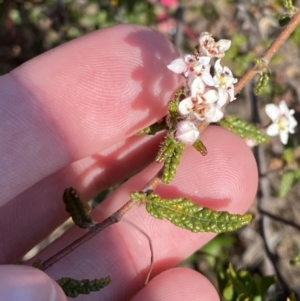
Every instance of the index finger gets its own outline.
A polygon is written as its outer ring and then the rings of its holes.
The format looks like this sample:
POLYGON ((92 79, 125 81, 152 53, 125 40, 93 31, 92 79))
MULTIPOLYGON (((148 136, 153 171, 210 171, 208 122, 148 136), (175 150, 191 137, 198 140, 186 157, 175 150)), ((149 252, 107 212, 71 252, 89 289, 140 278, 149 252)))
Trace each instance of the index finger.
POLYGON ((158 33, 144 27, 133 25, 119 25, 95 32, 54 49, 26 63, 0 80, 1 99, 0 126, 0 136, 2 140, 0 147, 0 174, 1 178, 0 189, 2 193, 1 204, 5 203, 35 183, 70 163, 102 150, 127 137, 149 124, 161 118, 166 112, 167 102, 176 88, 180 85, 181 78, 168 71, 166 65, 178 55, 171 43, 158 33))

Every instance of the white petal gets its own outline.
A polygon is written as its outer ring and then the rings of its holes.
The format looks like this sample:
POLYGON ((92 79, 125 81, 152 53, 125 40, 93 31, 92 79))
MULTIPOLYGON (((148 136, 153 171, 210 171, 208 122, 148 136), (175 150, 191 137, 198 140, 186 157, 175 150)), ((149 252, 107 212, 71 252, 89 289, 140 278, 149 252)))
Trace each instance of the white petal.
POLYGON ((224 88, 219 88, 218 91, 218 104, 221 108, 222 107, 227 103, 229 94, 228 94, 227 90, 223 89, 224 88))
POLYGON ((294 133, 295 132, 294 130, 298 123, 297 123, 296 119, 292 116, 290 116, 289 119, 289 124, 288 129, 290 133, 294 133))
POLYGON ((210 86, 214 86, 215 83, 213 78, 209 72, 204 72, 201 77, 201 78, 206 85, 210 86))
POLYGON ((196 98, 197 94, 202 94, 204 92, 205 86, 201 78, 200 77, 196 77, 192 83, 191 86, 191 96, 196 98))
POLYGON ((228 67, 224 66, 223 70, 222 70, 225 74, 226 72, 226 76, 231 77, 232 77, 234 81, 233 75, 232 72, 228 67))
POLYGON ((191 88, 191 86, 196 77, 194 74, 190 73, 189 73, 188 77, 187 82, 188 87, 191 88))
POLYGON ((279 117, 281 113, 279 109, 276 105, 272 104, 267 104, 265 107, 266 114, 269 116, 272 121, 274 121, 279 117))
POLYGON ((217 42, 217 43, 219 47, 219 51, 221 52, 225 52, 226 51, 230 48, 231 44, 231 41, 230 40, 222 39, 217 42))
POLYGON ((210 63, 211 57, 205 56, 200 56, 198 60, 199 64, 204 65, 208 65, 210 63))
POLYGON ((281 100, 279 104, 279 108, 281 112, 281 113, 287 116, 289 115, 289 108, 287 106, 285 101, 283 99, 282 102, 281 100))
POLYGON ((188 69, 186 64, 184 60, 182 58, 178 58, 173 61, 168 65, 167 64, 167 68, 177 74, 181 74, 185 73, 188 69))
POLYGON ((270 125, 266 130, 267 135, 271 136, 275 136, 279 134, 279 129, 276 123, 274 123, 270 125))
POLYGON ((286 131, 281 131, 280 134, 280 139, 283 144, 287 144, 288 140, 288 132, 286 131))
POLYGON ((203 34, 202 32, 198 40, 198 41, 201 47, 203 47, 203 44, 206 43, 214 43, 214 39, 211 36, 213 35, 207 32, 203 32, 203 34))
POLYGON ((190 63, 197 62, 197 58, 193 55, 189 54, 185 54, 187 55, 184 55, 184 60, 186 63, 186 64, 190 63))
POLYGON ((234 96, 234 86, 233 85, 227 88, 227 93, 229 94, 230 98, 230 102, 231 102, 237 98, 234 96))
POLYGON ((218 99, 218 92, 216 90, 212 89, 210 90, 203 95, 204 99, 205 97, 206 103, 210 104, 215 103, 218 99))
POLYGON ((189 97, 184 99, 179 103, 178 108, 178 110, 180 114, 184 116, 190 114, 194 106, 192 101, 191 98, 192 97, 189 97))
POLYGON ((185 144, 192 145, 198 138, 200 133, 194 123, 189 121, 182 121, 177 124, 176 138, 179 140, 185 143, 185 144))
POLYGON ((223 69, 220 63, 221 59, 219 59, 215 62, 214 67, 214 69, 216 73, 221 73, 223 69))
POLYGON ((206 112, 205 117, 206 121, 209 122, 217 122, 222 119, 224 115, 223 113, 218 106, 214 105, 212 105, 210 109, 206 112))

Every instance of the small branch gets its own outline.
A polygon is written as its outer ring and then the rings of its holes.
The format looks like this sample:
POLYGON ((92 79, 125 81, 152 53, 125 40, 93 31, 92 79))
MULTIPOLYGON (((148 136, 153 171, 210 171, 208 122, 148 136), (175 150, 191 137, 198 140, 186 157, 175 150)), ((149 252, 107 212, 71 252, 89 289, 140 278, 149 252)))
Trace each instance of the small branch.
POLYGON ((279 222, 285 223, 284 224, 294 228, 298 230, 299 232, 300 230, 300 225, 286 219, 279 216, 273 214, 263 209, 260 209, 260 213, 269 217, 279 222))
MULTIPOLYGON (((261 61, 264 62, 265 66, 266 67, 273 56, 279 49, 289 37, 290 35, 300 23, 300 11, 297 11, 292 18, 288 24, 280 34, 273 42, 266 52, 264 56, 261 57, 261 61)), ((260 71, 262 67, 257 65, 254 66, 249 70, 245 73, 235 86, 235 95, 237 95, 250 80, 260 71)))
MULTIPOLYGON (((44 271, 61 259, 89 240, 97 234, 105 229, 109 226, 120 221, 125 214, 135 205, 140 201, 138 200, 134 200, 130 199, 129 201, 125 203, 122 207, 106 219, 100 223, 97 223, 90 227, 88 232, 76 240, 54 255, 45 261, 41 264, 40 269, 44 271)), ((142 192, 148 193, 153 191, 156 188, 160 181, 162 172, 162 168, 149 182, 143 189, 142 192)))

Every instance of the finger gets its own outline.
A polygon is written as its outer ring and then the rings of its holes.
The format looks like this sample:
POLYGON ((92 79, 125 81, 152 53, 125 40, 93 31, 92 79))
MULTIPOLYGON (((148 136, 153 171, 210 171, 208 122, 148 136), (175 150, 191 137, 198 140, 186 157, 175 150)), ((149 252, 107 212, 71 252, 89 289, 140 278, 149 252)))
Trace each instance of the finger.
POLYGON ((167 300, 178 301, 185 300, 194 301, 203 300, 216 301, 220 300, 216 291, 212 284, 202 275, 195 271, 184 268, 174 268, 176 269, 171 269, 160 274, 153 279, 140 291, 130 300, 135 301, 154 301, 167 300))
POLYGON ((39 182, 0 208, 0 219, 1 223, 0 232, 1 241, 0 260, 0 264, 14 263, 53 231, 65 220, 69 217, 66 211, 62 198, 63 193, 66 188, 71 186, 82 192, 83 199, 88 200, 92 198, 98 193, 127 179, 152 162, 157 152, 159 144, 165 132, 152 137, 146 136, 131 137, 124 141, 102 152, 73 163, 59 171, 39 182))
MULTIPOLYGON (((48 269, 48 273, 55 278, 62 277, 62 271, 73 277, 95 277, 111 275, 114 284, 107 288, 106 294, 106 300, 116 300, 130 296, 142 287, 148 271, 150 257, 149 242, 143 233, 146 233, 152 242, 154 253, 155 263, 153 273, 155 275, 173 266, 193 252, 214 236, 210 233, 195 234, 183 229, 177 228, 167 221, 154 219, 141 207, 135 207, 124 216, 124 221, 110 227, 48 269)), ((205 132, 202 138, 208 150, 208 155, 203 157, 192 148, 187 149, 173 181, 170 185, 160 185, 156 192, 165 197, 186 196, 198 203, 214 209, 230 211, 234 213, 243 212, 249 207, 255 196, 257 185, 257 171, 255 161, 251 152, 242 139, 219 127, 210 127, 205 132)), ((140 189, 161 167, 157 164, 153 164, 124 184, 103 203, 103 207, 110 212, 118 209, 128 198, 128 192, 140 189)), ((37 256, 43 260, 51 256, 85 232, 74 228, 69 231, 37 256)), ((103 209, 94 211, 94 219, 99 221, 104 218, 103 209)))
POLYGON ((56 282, 45 274, 37 269, 24 266, 1 265, 0 268, 0 300, 19 301, 19 300, 26 301, 38 300, 43 301, 63 301, 67 300, 65 295, 62 290, 56 282))
POLYGON ((147 28, 135 25, 120 25, 101 30, 72 41, 41 55, 16 69, 12 73, 2 77, 0 81, 1 98, 0 125, 1 146, 0 144, 1 205, 42 179, 72 162, 101 151, 130 136, 142 128, 165 115, 167 103, 175 89, 182 83, 182 78, 166 69, 167 64, 178 55, 173 45, 160 34, 147 28))

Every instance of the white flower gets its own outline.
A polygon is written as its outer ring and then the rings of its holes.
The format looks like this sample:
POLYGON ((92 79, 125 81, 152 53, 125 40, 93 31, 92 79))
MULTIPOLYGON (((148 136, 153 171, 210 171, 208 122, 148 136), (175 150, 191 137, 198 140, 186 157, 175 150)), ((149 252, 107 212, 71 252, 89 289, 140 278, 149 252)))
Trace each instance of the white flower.
POLYGON ((215 87, 218 88, 219 94, 219 105, 222 106, 227 102, 228 98, 231 102, 235 99, 234 94, 234 85, 237 81, 237 79, 233 77, 233 75, 231 71, 228 67, 222 67, 220 63, 220 59, 218 59, 215 63, 214 68, 215 72, 215 76, 213 78, 215 87))
POLYGON ((167 68, 177 74, 182 74, 186 77, 190 76, 191 75, 205 76, 207 78, 206 81, 212 81, 212 78, 209 72, 210 68, 210 57, 202 56, 197 59, 194 55, 187 54, 182 58, 178 58, 174 60, 168 65, 167 64, 167 68))
POLYGON ((185 144, 192 145, 198 138, 200 134, 197 128, 194 123, 190 121, 184 120, 185 121, 180 121, 177 125, 177 130, 175 135, 177 139, 185 143, 185 144))
POLYGON ((266 129, 266 133, 270 136, 274 136, 279 135, 280 139, 283 144, 287 144, 288 138, 288 134, 290 133, 294 133, 295 127, 297 126, 297 122, 296 119, 291 115, 294 115, 295 111, 293 109, 289 110, 284 100, 282 100, 279 105, 280 106, 277 106, 273 104, 268 104, 266 105, 265 110, 268 116, 269 116, 273 123, 266 129))
POLYGON ((217 42, 213 39, 211 34, 207 32, 205 32, 200 35, 198 42, 199 42, 199 54, 201 55, 213 57, 222 58, 227 50, 229 49, 231 45, 231 41, 229 40, 222 39, 217 42))

